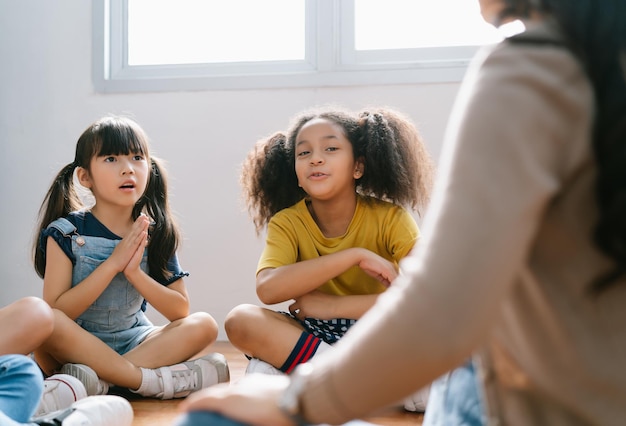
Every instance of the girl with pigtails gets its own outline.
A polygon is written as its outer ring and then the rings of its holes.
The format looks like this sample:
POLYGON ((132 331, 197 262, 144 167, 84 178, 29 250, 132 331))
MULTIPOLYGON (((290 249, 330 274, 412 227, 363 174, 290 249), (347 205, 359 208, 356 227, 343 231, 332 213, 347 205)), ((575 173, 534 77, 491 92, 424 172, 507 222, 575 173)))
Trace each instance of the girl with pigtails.
POLYGON ((125 117, 105 117, 89 126, 78 140, 74 160, 58 173, 41 206, 34 252, 34 267, 43 280, 43 296, 55 313, 54 332, 35 353, 36 360, 46 375, 58 372, 74 376, 82 381, 90 395, 107 393, 109 385, 125 388, 142 396, 166 399, 182 397, 207 386, 228 380, 229 376, 225 359, 221 354, 207 353, 206 348, 216 340, 218 327, 215 320, 207 313, 189 313, 189 297, 183 279, 189 274, 181 269, 176 253, 179 242, 179 232, 169 208, 165 170, 158 159, 150 155, 147 136, 137 123, 125 117), (164 326, 154 326, 144 314, 148 303, 171 322, 164 326), (88 188, 96 204, 86 206, 79 195, 79 187, 88 188))
POLYGON ((299 364, 328 349, 369 309, 399 274, 398 262, 412 250, 419 236, 418 226, 406 207, 419 211, 426 207, 434 168, 416 128, 407 118, 395 111, 384 109, 356 114, 334 108, 306 112, 297 117, 289 131, 277 133, 257 143, 243 164, 241 179, 245 199, 258 232, 267 227, 266 245, 258 264, 256 280, 257 295, 267 305, 290 301, 289 312, 278 312, 251 304, 238 305, 226 316, 225 327, 230 341, 251 359, 246 373, 288 374, 299 364))

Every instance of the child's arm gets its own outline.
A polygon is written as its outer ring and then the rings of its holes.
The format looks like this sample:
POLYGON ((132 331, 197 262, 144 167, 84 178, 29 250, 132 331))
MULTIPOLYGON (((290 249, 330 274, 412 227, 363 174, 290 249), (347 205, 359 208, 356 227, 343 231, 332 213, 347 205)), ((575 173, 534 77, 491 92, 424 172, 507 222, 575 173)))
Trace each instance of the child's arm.
POLYGON ((155 280, 143 271, 139 270, 136 274, 126 275, 129 281, 146 300, 149 304, 171 322, 189 315, 189 297, 182 277, 167 286, 161 284, 155 280))
POLYGON ((171 322, 189 315, 189 299, 184 280, 180 278, 167 286, 162 285, 151 277, 140 268, 142 257, 148 240, 144 240, 124 270, 124 274, 129 281, 135 288, 145 299, 145 300, 171 322))
POLYGON ((43 299, 52 307, 63 311, 69 318, 74 319, 80 315, 98 298, 118 272, 112 263, 105 261, 99 266, 84 280, 74 287, 71 286, 73 265, 71 261, 52 237, 47 238, 46 263, 43 292, 43 299))
POLYGON ((309 317, 325 320, 336 318, 358 319, 375 304, 379 294, 356 295, 331 295, 323 293, 319 291, 314 291, 296 299, 294 303, 289 306, 289 311, 301 320, 307 317, 309 317))
POLYGON ((273 304, 297 298, 312 291, 354 266, 359 266, 367 273, 387 285, 397 276, 396 268, 392 263, 369 250, 362 248, 351 248, 335 253, 275 268, 267 268, 260 271, 257 275, 257 293, 261 301, 266 304, 273 304))
MULTIPOLYGON (((322 319, 345 318, 354 319, 358 319, 375 304, 379 294, 355 295, 341 295, 343 296, 325 294, 319 291, 313 291, 297 298, 293 304, 289 307, 290 312, 294 313, 300 319, 307 317, 312 317, 322 319)), ((375 278, 388 287, 397 276, 397 272, 393 264, 380 256, 370 252, 372 255, 367 256, 362 259, 358 266, 362 269, 369 275, 375 278)))

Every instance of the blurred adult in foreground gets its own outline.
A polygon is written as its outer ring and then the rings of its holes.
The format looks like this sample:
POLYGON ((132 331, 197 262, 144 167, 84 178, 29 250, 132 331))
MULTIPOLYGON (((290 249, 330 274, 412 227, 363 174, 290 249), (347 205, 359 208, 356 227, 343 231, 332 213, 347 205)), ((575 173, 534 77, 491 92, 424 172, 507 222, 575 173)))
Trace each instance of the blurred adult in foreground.
POLYGON ((339 423, 369 414, 402 398, 459 365, 473 352, 480 364, 479 374, 485 395, 487 421, 500 425, 618 425, 626 418, 626 175, 626 2, 622 0, 480 0, 482 16, 495 26, 520 18, 527 30, 479 53, 468 71, 450 119, 434 194, 422 228, 422 241, 401 266, 405 272, 335 347, 332 357, 323 355, 297 368, 291 377, 248 377, 231 387, 214 387, 196 393, 182 404, 183 409, 213 411, 246 423, 277 426, 294 424, 339 423))

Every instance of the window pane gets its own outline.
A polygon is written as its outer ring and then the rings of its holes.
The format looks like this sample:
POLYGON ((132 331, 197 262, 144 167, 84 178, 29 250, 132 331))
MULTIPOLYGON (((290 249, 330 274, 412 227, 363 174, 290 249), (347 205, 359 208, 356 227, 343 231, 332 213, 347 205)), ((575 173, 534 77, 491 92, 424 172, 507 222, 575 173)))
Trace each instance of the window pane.
POLYGON ((215 63, 257 61, 302 60, 305 56, 305 15, 304 0, 128 0, 128 65, 137 65, 215 63))
POLYGON ((361 50, 396 49, 447 46, 467 46, 480 45, 498 41, 502 39, 497 30, 485 22, 482 18, 477 0, 355 0, 355 49, 361 50))

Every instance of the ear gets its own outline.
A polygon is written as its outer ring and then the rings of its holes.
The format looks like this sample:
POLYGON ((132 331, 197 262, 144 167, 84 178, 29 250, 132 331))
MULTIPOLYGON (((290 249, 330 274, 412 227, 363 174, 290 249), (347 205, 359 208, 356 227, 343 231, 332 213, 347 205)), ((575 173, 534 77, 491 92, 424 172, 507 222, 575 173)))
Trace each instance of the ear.
POLYGON ((91 188, 92 184, 91 178, 89 173, 85 168, 81 167, 77 167, 76 169, 76 173, 79 183, 86 188, 91 188))
POLYGON ((357 179, 361 178, 363 175, 365 166, 362 158, 361 158, 356 161, 354 170, 353 175, 354 178, 357 179))

